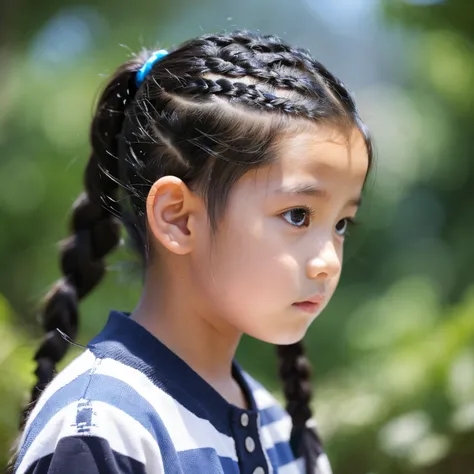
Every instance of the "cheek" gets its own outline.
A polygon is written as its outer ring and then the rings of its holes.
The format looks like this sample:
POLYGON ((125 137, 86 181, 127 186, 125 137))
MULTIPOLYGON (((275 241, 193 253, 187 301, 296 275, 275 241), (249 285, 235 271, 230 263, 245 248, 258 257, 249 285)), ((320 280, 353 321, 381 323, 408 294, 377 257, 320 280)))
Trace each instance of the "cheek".
POLYGON ((255 314, 281 305, 286 299, 290 299, 294 289, 298 284, 299 267, 296 259, 289 254, 276 229, 272 220, 263 218, 245 222, 238 226, 234 224, 222 237, 212 257, 212 271, 221 296, 231 306, 242 311, 251 311, 255 314))

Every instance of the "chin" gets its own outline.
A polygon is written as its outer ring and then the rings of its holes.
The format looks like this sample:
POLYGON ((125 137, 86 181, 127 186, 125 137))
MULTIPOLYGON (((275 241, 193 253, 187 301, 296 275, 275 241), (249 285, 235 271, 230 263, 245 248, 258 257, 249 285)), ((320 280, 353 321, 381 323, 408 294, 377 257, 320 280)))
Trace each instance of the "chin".
POLYGON ((273 338, 272 343, 272 344, 279 345, 289 345, 294 344, 301 341, 304 337, 307 331, 307 327, 304 331, 295 332, 291 334, 285 333, 287 334, 283 334, 278 337, 273 338))
POLYGON ((251 320, 247 319, 244 325, 239 325, 239 330, 249 336, 261 341, 276 345, 290 345, 298 342, 302 340, 306 334, 308 329, 312 323, 320 313, 322 308, 318 311, 314 313, 305 312, 291 307, 290 309, 278 314, 267 314, 260 319, 257 316, 251 320), (259 324, 254 323, 259 320, 259 324))
POLYGON ((313 320, 305 320, 307 321, 302 321, 298 324, 285 325, 281 325, 280 327, 265 328, 256 335, 248 334, 264 342, 276 345, 288 345, 296 343, 303 339, 312 321, 313 320))

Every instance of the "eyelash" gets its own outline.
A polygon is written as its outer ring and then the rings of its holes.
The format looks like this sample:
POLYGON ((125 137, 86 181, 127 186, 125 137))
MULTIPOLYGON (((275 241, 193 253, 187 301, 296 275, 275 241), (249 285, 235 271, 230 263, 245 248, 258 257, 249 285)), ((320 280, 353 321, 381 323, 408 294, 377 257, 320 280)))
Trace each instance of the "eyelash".
MULTIPOLYGON (((285 219, 284 215, 296 210, 301 210, 305 211, 308 215, 310 220, 316 213, 315 209, 308 206, 299 206, 301 207, 296 207, 288 210, 280 214, 285 221, 286 222, 294 227, 299 228, 307 227, 310 225, 301 225, 301 226, 293 224, 286 219, 285 219)), ((347 221, 347 226, 345 232, 340 236, 345 237, 351 234, 349 230, 355 227, 359 223, 355 219, 350 217, 342 218, 338 223, 342 221, 347 221)))

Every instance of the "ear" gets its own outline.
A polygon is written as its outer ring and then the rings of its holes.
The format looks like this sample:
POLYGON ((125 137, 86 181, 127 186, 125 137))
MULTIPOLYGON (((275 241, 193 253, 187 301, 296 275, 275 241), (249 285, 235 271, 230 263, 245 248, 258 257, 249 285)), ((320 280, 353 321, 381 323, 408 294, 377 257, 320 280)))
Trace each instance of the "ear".
POLYGON ((150 231, 161 244, 170 251, 176 254, 183 255, 188 254, 192 249, 195 227, 192 222, 197 218, 202 206, 200 198, 190 191, 181 179, 173 176, 165 176, 156 181, 153 185, 148 195, 146 205, 148 226, 150 231))

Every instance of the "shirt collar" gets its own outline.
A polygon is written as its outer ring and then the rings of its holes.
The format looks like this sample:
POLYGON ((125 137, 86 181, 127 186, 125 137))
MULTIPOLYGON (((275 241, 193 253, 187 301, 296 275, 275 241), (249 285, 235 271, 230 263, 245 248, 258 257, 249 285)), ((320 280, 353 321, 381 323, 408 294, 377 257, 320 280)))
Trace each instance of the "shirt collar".
POLYGON ((257 416, 258 411, 251 391, 248 385, 241 367, 233 360, 232 375, 241 388, 250 405, 250 410, 244 410, 229 403, 209 384, 199 375, 183 360, 137 322, 131 319, 129 314, 113 310, 110 314, 104 329, 88 344, 88 348, 99 358, 111 358, 136 369, 143 373, 158 387, 197 416, 208 419, 220 432, 230 433, 229 423, 245 413, 252 417, 257 416))

